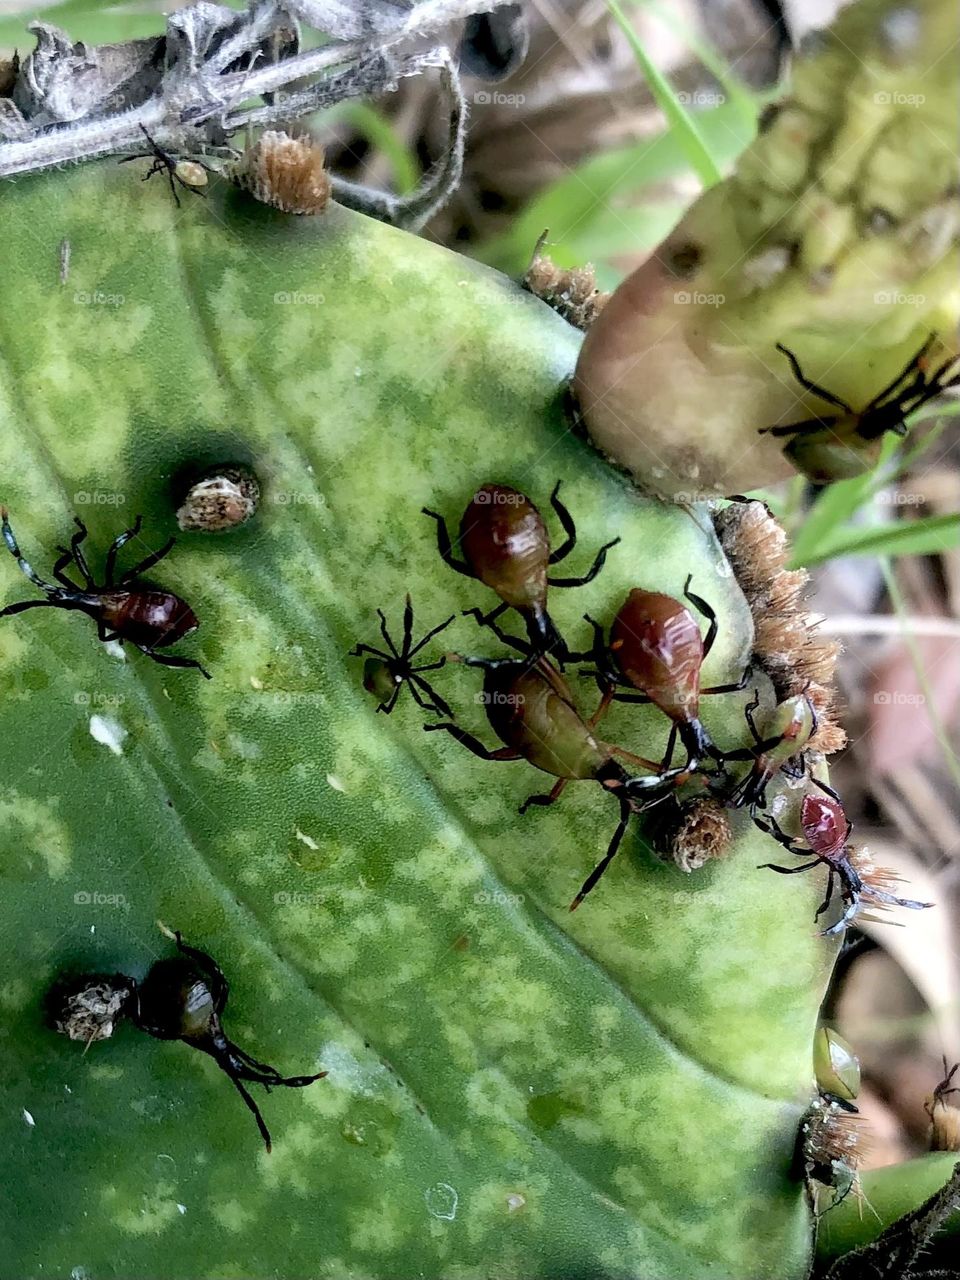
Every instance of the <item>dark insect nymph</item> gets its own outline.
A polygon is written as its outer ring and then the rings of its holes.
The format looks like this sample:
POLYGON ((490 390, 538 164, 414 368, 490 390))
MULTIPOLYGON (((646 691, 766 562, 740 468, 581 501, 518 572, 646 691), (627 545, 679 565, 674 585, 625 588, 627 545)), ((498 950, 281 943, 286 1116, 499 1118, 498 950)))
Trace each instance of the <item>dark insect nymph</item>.
POLYGON ((677 737, 689 756, 685 768, 689 773, 700 768, 703 757, 723 758, 699 716, 700 699, 704 696, 742 690, 749 675, 747 670, 739 681, 703 688, 700 683, 703 663, 711 651, 718 632, 718 620, 710 604, 690 591, 691 577, 686 578, 684 596, 708 621, 707 634, 702 638, 696 619, 681 601, 662 593, 634 588, 615 615, 608 640, 600 623, 585 614, 595 633, 592 649, 584 653, 571 655, 572 660, 593 661, 598 685, 611 700, 632 703, 653 703, 673 722, 661 770, 669 770, 677 737))
POLYGON ((446 701, 435 691, 422 673, 441 669, 446 663, 445 656, 434 662, 414 665, 412 660, 421 652, 430 640, 444 630, 453 620, 454 614, 427 632, 419 641, 413 643, 413 611, 410 596, 406 596, 403 618, 403 636, 399 651, 389 633, 386 618, 382 610, 377 610, 385 649, 379 649, 364 643, 358 643, 348 656, 367 656, 364 665, 364 687, 380 699, 377 710, 390 715, 405 684, 418 705, 424 710, 453 718, 453 712, 446 701))
POLYGON ((69 547, 58 546, 60 555, 52 570, 56 585, 39 577, 22 555, 9 522, 7 508, 0 507, 3 539, 23 573, 45 595, 45 599, 16 602, 0 610, 0 617, 15 615, 34 608, 49 607, 83 612, 95 621, 100 641, 127 641, 159 664, 171 667, 198 669, 207 680, 211 676, 196 659, 160 653, 156 651, 174 644, 198 629, 199 621, 190 606, 173 592, 135 584, 135 580, 165 557, 175 544, 173 539, 119 576, 115 576, 117 555, 124 545, 140 533, 142 517, 113 541, 106 556, 104 584, 94 582, 81 545, 87 537, 87 529, 79 518, 74 518, 77 528, 69 547), (64 573, 71 564, 84 582, 80 587, 64 573))
POLYGON ((208 173, 213 172, 208 166, 199 161, 178 159, 171 153, 158 145, 145 128, 141 123, 140 128, 150 150, 123 157, 118 163, 126 163, 134 160, 148 158, 152 159, 152 164, 141 180, 146 181, 159 173, 166 173, 171 192, 178 207, 180 202, 176 184, 196 195, 205 196, 206 192, 202 190, 208 183, 208 173))
POLYGON ((825 784, 814 779, 824 795, 804 795, 800 809, 802 840, 786 835, 772 815, 753 818, 757 826, 774 837, 788 852, 808 860, 797 866, 785 867, 770 863, 761 865, 781 874, 798 874, 823 864, 829 871, 826 895, 816 914, 817 919, 829 908, 837 883, 845 908, 839 920, 820 932, 825 936, 837 934, 850 924, 865 903, 877 907, 898 906, 911 909, 925 909, 933 904, 900 898, 881 887, 864 879, 854 864, 854 851, 850 844, 852 825, 846 817, 838 795, 825 784))
POLYGON ((139 1029, 158 1039, 179 1040, 209 1055, 231 1080, 246 1105, 253 1114, 268 1152, 272 1149, 271 1137, 257 1104, 243 1082, 259 1083, 268 1090, 273 1086, 304 1087, 325 1076, 326 1072, 300 1076, 284 1077, 274 1068, 255 1059, 227 1038, 219 1021, 229 994, 228 983, 220 968, 207 953, 184 944, 178 930, 173 934, 180 955, 157 961, 134 991, 132 1019, 139 1029))
POLYGON ((924 1104, 924 1108, 931 1122, 935 1122, 937 1109, 946 1106, 944 1099, 952 1095, 960 1094, 960 1087, 953 1085, 953 1081, 960 1069, 960 1062, 956 1063, 950 1068, 946 1056, 943 1055, 943 1076, 941 1080, 935 1087, 932 1094, 924 1104))
POLYGON ((799 469, 815 481, 837 479, 860 473, 871 465, 871 459, 862 460, 855 446, 876 442, 888 431, 901 436, 907 433, 906 417, 960 381, 960 367, 957 356, 950 357, 931 372, 926 369, 926 358, 935 340, 932 334, 895 378, 859 411, 805 375, 794 353, 778 342, 777 349, 787 358, 796 379, 806 389, 833 409, 805 420, 760 429, 762 434, 790 438, 785 451, 799 469))
POLYGON ((577 533, 572 517, 559 498, 559 481, 549 499, 565 535, 562 544, 551 551, 549 534, 540 511, 527 496, 506 485, 486 484, 477 490, 460 519, 458 546, 465 559, 457 560, 444 517, 425 507, 422 512, 437 522, 437 548, 444 562, 461 574, 478 580, 498 594, 501 603, 485 615, 478 607, 465 611, 490 628, 503 642, 534 657, 551 654, 562 666, 568 655, 567 648, 547 610, 548 587, 580 587, 593 581, 604 566, 607 552, 621 540, 616 538, 599 548, 591 567, 583 576, 567 578, 549 577, 549 568, 567 557, 577 544, 577 533), (509 608, 514 608, 523 617, 529 638, 527 642, 502 632, 495 622, 509 608))
POLYGON ((752 767, 724 799, 732 808, 747 807, 753 815, 766 805, 767 787, 779 772, 796 781, 804 776, 808 769, 804 751, 817 727, 817 716, 806 692, 785 699, 765 714, 762 733, 756 724, 755 714, 760 704, 760 692, 755 689, 752 701, 745 706, 744 713, 753 741, 752 747, 723 752, 723 762, 750 761, 752 767))

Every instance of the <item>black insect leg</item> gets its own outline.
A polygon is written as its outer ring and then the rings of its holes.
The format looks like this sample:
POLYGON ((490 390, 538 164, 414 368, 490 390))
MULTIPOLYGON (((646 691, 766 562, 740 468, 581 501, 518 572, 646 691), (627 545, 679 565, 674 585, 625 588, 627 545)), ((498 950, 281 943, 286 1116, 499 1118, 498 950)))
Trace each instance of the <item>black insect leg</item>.
POLYGON ((620 807, 620 815, 619 820, 605 855, 586 879, 580 890, 570 904, 569 911, 574 912, 595 886, 606 870, 619 849, 628 825, 632 811, 629 801, 625 795, 618 796, 620 807))
POLYGON ((158 664, 175 668, 189 668, 196 669, 208 680, 213 678, 209 673, 200 662, 194 659, 175 655, 168 655, 159 653, 155 650, 141 645, 135 645, 139 650, 158 664))
POLYGON ((486 627, 505 644, 527 656, 531 655, 532 647, 529 641, 509 634, 503 631, 494 619, 502 610, 498 609, 485 616, 477 606, 463 611, 463 616, 473 616, 478 624, 486 627))
POLYGON ((568 783, 569 779, 565 778, 560 778, 548 794, 535 794, 528 796, 520 806, 518 811, 522 816, 530 806, 541 806, 545 807, 553 804, 560 796, 568 783))
POLYGON ((786 356, 790 364, 795 378, 805 389, 824 401, 848 413, 855 413, 851 406, 821 386, 815 383, 805 376, 794 353, 780 343, 776 343, 776 349, 786 356))
POLYGON ((118 585, 124 586, 146 573, 169 554, 175 544, 176 539, 172 537, 160 549, 150 554, 123 574, 120 579, 118 585))
POLYGON ((504 747, 492 750, 486 747, 481 741, 458 725, 447 723, 424 725, 424 731, 444 731, 449 733, 453 738, 479 758, 494 761, 509 761, 521 759, 520 754, 512 748, 504 747))
POLYGON ((438 513, 426 508, 422 508, 422 514, 429 516, 437 522, 437 540, 438 552, 446 564, 462 575, 473 578, 475 575, 471 567, 464 561, 458 561, 454 556, 451 542, 445 519, 438 513))
POLYGON ((107 553, 105 564, 105 582, 108 587, 113 587, 117 554, 130 540, 139 534, 142 526, 142 516, 137 515, 133 525, 115 538, 107 553))

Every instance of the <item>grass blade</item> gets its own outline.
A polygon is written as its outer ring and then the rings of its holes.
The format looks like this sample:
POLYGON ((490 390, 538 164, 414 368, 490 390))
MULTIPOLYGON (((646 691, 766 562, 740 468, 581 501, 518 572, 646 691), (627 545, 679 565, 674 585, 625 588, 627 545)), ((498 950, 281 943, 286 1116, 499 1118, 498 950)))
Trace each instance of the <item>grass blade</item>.
POLYGON ((937 554, 960 545, 960 513, 909 521, 899 521, 873 528, 847 530, 824 545, 815 549, 801 562, 795 557, 794 563, 810 566, 843 556, 870 555, 922 555, 937 554))
POLYGON ((607 0, 608 8, 623 32, 659 106, 669 124, 676 130, 677 140, 704 187, 709 188, 720 181, 722 175, 707 147, 694 120, 677 99, 672 87, 649 58, 618 0, 607 0))

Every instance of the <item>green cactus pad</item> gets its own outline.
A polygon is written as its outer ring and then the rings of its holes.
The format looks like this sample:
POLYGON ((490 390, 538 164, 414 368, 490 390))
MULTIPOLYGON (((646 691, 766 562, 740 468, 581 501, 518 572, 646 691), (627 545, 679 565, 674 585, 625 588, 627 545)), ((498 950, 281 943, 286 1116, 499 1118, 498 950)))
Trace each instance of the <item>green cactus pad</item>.
MULTIPOLYGON (((774 847, 739 814, 730 856, 692 876, 654 860, 633 828, 611 869, 575 916, 566 906, 607 843, 617 806, 594 785, 571 785, 559 805, 518 818, 517 803, 548 780, 524 763, 482 763, 424 723, 406 692, 391 718, 377 714, 351 646, 378 641, 377 606, 397 633, 408 590, 421 628, 492 595, 440 563, 426 504, 456 520, 479 482, 514 484, 543 507, 557 479, 580 532, 571 574, 615 533, 623 539, 589 588, 556 592, 550 606, 563 631, 586 642, 585 609, 608 621, 632 585, 680 594, 687 574, 721 619, 704 679, 713 684, 741 671, 752 638, 749 613, 703 513, 641 500, 566 427, 560 407, 580 336, 512 282, 433 245, 334 207, 320 219, 284 217, 219 184, 177 209, 163 183, 110 163, 13 183, 5 187, 0 330, 0 493, 27 559, 44 575, 82 514, 96 572, 112 537, 142 512, 144 532, 124 550, 132 563, 173 535, 181 477, 221 462, 252 467, 264 491, 256 518, 230 534, 185 533, 151 576, 194 606, 202 626, 175 651, 204 661, 212 681, 101 645, 88 618, 51 609, 0 620, 3 970, 0 985, 4 1275, 89 1277, 495 1277, 803 1277, 811 1231, 802 1188, 789 1174, 794 1136, 812 1087, 811 1037, 834 945, 813 935, 820 873, 785 880, 757 868, 774 847), (330 1072, 312 1087, 259 1096, 275 1145, 267 1157, 248 1112, 213 1062, 178 1042, 156 1042, 127 1025, 87 1051, 43 1026, 43 993, 63 971, 143 974, 172 948, 157 919, 216 957, 233 986, 224 1027, 245 1049, 286 1073, 330 1072), (69 278, 59 280, 62 240, 71 244, 69 278)), ((647 756, 662 750, 667 722, 649 707, 619 707, 603 726, 611 739, 647 756)), ((487 742, 476 672, 449 666, 435 684, 487 742)), ((746 693, 703 701, 716 740, 742 745, 746 693)), ((497 652, 497 643, 459 616, 431 651, 497 652)), ((0 547, 2 602, 32 598, 36 591, 0 547)), ((593 683, 574 680, 586 712, 596 703, 593 683)))

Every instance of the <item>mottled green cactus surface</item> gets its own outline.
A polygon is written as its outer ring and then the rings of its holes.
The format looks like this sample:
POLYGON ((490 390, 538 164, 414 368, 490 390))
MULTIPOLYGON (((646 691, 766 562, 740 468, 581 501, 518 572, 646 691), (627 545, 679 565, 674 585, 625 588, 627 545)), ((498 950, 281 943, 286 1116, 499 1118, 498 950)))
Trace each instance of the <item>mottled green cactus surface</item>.
MULTIPOLYGON (((710 684, 739 673, 751 643, 748 610, 702 514, 640 500, 564 426, 561 399, 580 336, 506 279, 422 241, 333 207, 322 219, 286 218, 220 187, 177 208, 162 181, 112 163, 8 184, 1 195, 0 492, 27 559, 47 575, 77 512, 88 522, 95 571, 114 535, 142 512, 143 532, 122 553, 136 561, 176 532, 173 492, 184 471, 222 461, 251 464, 265 490, 255 521, 228 535, 184 534, 152 577, 191 601, 202 627, 176 651, 203 659, 212 681, 101 645, 87 617, 48 609, 0 620, 0 950, 1 1277, 298 1277, 719 1277, 803 1277, 811 1227, 801 1188, 788 1174, 798 1120, 811 1090, 811 1039, 833 945, 813 936, 819 874, 786 879, 756 868, 777 850, 739 814, 731 856, 690 877, 655 860, 632 828, 619 859, 576 915, 566 908, 612 832, 617 805, 594 784, 572 784, 558 806, 517 817, 518 802, 552 781, 523 763, 484 763, 436 733, 406 695, 391 718, 377 714, 350 646, 377 640, 378 605, 398 634, 404 593, 412 592, 418 629, 494 596, 441 564, 425 503, 456 520, 478 483, 494 480, 520 487, 544 507, 558 478, 581 538, 564 571, 583 572, 603 540, 623 538, 590 588, 555 593, 554 614, 573 644, 586 644, 585 609, 608 621, 632 585, 680 593, 687 574, 720 615, 720 637, 704 674, 710 684), (158 918, 216 956, 233 984, 225 1027, 248 1051, 290 1073, 328 1070, 311 1088, 260 1094, 275 1146, 269 1157, 242 1102, 208 1057, 125 1027, 88 1051, 43 1027, 42 994, 63 969, 142 974, 172 947, 155 926, 158 918)), ((605 726, 610 737, 647 756, 663 749, 666 721, 650 708, 620 707, 605 726)), ((435 679, 468 726, 492 744, 475 672, 453 666, 435 679)), ((717 741, 740 744, 745 693, 703 702, 717 741)), ((495 654, 498 644, 459 616, 436 648, 495 654)), ((0 600, 30 599, 36 592, 0 547, 0 600)), ((592 682, 573 679, 586 712, 596 703, 592 682)))

